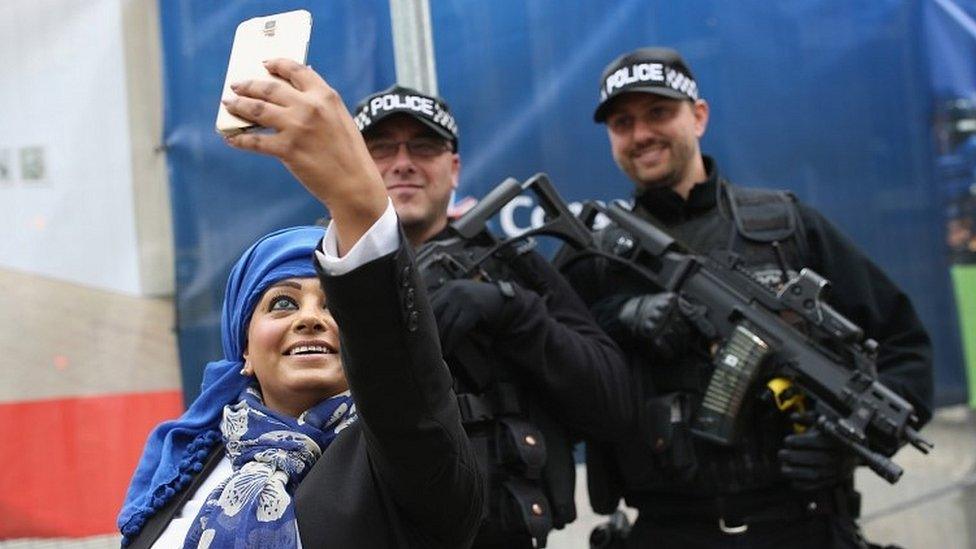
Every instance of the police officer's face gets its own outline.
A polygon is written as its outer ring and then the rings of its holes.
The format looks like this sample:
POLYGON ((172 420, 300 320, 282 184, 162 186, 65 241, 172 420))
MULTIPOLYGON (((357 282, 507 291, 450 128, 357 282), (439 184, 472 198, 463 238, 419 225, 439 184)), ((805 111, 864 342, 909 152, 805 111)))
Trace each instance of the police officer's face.
POLYGON ((388 156, 374 154, 374 160, 384 179, 387 191, 408 236, 420 234, 425 239, 433 235, 445 225, 447 220, 447 209, 452 192, 457 186, 460 164, 459 155, 450 151, 450 143, 436 135, 427 127, 409 115, 399 113, 381 122, 364 137, 371 151, 389 147, 389 143, 405 143, 397 146, 395 154, 388 156))
POLYGON ((702 100, 695 101, 678 100, 647 93, 626 93, 614 99, 606 119, 606 123, 613 156, 619 167, 639 186, 645 188, 667 186, 677 189, 688 188, 696 182, 695 166, 700 165, 699 139, 704 134, 708 118, 708 105, 702 100))

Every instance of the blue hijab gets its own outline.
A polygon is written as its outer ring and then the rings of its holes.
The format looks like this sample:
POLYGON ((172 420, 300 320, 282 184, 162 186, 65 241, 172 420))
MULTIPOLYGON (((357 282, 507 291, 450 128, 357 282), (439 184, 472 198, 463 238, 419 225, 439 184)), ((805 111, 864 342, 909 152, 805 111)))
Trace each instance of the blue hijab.
POLYGON ((208 363, 204 372, 200 395, 178 419, 162 423, 151 433, 126 495, 117 523, 124 537, 123 545, 135 538, 142 529, 146 521, 167 504, 174 495, 186 487, 201 470, 214 445, 221 440, 219 426, 224 406, 236 400, 252 379, 240 374, 248 325, 256 304, 269 286, 283 279, 315 276, 313 252, 324 235, 322 227, 303 226, 279 230, 262 237, 245 252, 233 267, 226 286, 221 319, 221 331, 223 359, 208 363))

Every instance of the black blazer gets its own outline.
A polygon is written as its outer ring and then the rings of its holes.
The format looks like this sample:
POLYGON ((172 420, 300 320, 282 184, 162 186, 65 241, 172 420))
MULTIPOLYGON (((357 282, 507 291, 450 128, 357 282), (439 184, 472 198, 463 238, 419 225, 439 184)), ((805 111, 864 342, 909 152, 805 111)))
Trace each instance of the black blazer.
MULTIPOLYGON (((458 548, 470 546, 482 518, 485 502, 483 480, 474 454, 462 428, 449 371, 442 359, 435 323, 409 247, 402 246, 397 252, 365 264, 350 273, 334 277, 319 273, 330 308, 340 328, 343 363, 360 419, 337 436, 300 484, 294 496, 301 541, 305 549, 458 548)), ((192 484, 151 519, 130 547, 148 548, 223 455, 221 446, 192 484)))

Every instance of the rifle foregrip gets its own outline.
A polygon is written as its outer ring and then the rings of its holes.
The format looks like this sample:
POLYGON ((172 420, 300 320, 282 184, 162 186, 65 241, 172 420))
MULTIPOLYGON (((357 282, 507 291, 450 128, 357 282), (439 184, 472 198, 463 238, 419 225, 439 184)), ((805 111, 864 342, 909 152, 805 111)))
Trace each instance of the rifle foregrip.
POLYGON ((841 431, 837 424, 821 416, 817 423, 822 430, 858 455, 870 469, 890 483, 895 484, 903 474, 903 469, 890 459, 877 452, 872 451, 863 445, 852 440, 841 431))

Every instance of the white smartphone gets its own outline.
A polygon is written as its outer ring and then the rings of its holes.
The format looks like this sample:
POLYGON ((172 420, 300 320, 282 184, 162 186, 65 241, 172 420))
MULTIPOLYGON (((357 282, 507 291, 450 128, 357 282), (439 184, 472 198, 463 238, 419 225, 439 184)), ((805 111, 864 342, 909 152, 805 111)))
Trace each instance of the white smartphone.
MULTIPOLYGON (((281 80, 268 73, 263 64, 265 60, 276 58, 288 58, 304 65, 306 62, 312 22, 311 14, 305 10, 296 10, 282 13, 248 19, 239 24, 236 30, 221 98, 230 98, 235 96, 230 88, 230 84, 246 80, 281 80)), ((255 127, 253 123, 239 118, 229 113, 221 102, 218 112, 215 125, 218 132, 225 136, 234 135, 255 127)))

